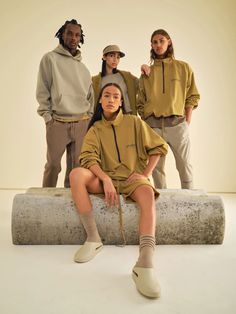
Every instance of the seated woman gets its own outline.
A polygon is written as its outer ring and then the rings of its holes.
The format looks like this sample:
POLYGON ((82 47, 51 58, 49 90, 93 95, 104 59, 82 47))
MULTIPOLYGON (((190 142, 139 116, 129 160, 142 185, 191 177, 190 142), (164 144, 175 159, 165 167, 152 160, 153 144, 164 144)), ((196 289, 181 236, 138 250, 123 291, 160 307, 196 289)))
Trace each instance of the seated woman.
POLYGON ((154 275, 153 258, 155 246, 155 234, 156 218, 155 197, 158 193, 148 179, 161 156, 167 154, 167 143, 158 135, 143 121, 137 116, 125 114, 122 92, 120 86, 114 83, 109 83, 102 88, 96 108, 83 143, 81 154, 79 158, 81 167, 73 169, 70 175, 71 191, 82 223, 87 234, 87 239, 83 246, 76 252, 74 261, 81 263, 91 260, 103 247, 94 218, 89 193, 104 193, 107 206, 117 205, 119 201, 118 191, 136 202, 140 208, 140 220, 139 225, 140 247, 138 260, 133 269, 133 278, 139 291, 145 296, 155 298, 160 296, 160 287, 154 275))

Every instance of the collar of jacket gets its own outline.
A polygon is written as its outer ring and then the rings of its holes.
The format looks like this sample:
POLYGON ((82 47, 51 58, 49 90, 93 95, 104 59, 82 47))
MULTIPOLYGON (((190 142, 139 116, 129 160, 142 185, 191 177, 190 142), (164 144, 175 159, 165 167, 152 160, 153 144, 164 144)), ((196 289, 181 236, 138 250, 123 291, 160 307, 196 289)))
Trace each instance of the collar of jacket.
POLYGON ((170 58, 160 59, 155 59, 153 64, 154 66, 159 65, 160 65, 160 63, 164 62, 165 63, 169 63, 173 61, 173 58, 172 58, 168 57, 170 58))
POLYGON ((122 122, 123 118, 123 113, 121 109, 120 109, 115 119, 115 120, 110 121, 106 120, 104 116, 102 114, 102 121, 105 126, 109 126, 113 125, 116 126, 120 124, 122 122))
POLYGON ((60 43, 53 51, 59 54, 74 58, 75 59, 78 61, 81 61, 82 57, 81 56, 81 52, 78 48, 77 51, 77 52, 75 56, 72 56, 70 52, 64 48, 60 43))

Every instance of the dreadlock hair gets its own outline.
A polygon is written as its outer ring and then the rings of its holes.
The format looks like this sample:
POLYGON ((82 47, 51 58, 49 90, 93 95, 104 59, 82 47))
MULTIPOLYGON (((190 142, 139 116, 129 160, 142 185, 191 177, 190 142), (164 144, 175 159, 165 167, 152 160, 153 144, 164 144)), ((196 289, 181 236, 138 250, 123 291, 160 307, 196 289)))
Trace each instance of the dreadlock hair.
MULTIPOLYGON (((106 60, 102 59, 102 64, 101 77, 102 77, 106 76, 107 72, 106 74, 106 60)), ((113 69, 112 70, 113 75, 114 74, 118 72, 117 68, 113 69)), ((105 56, 107 56, 108 53, 104 55, 105 56)))
POLYGON ((125 109, 125 107, 123 99, 123 94, 121 88, 118 84, 114 83, 106 83, 108 84, 104 85, 100 92, 98 99, 93 116, 92 117, 88 126, 88 131, 92 125, 97 121, 102 120, 102 115, 103 111, 102 106, 100 102, 100 99, 102 95, 105 88, 109 86, 113 86, 119 89, 119 90, 121 94, 121 98, 122 104, 119 110, 117 111, 121 110, 125 114, 127 113, 125 109))
MULTIPOLYGON (((153 32, 151 36, 151 42, 152 44, 153 37, 158 34, 163 36, 167 38, 169 40, 171 40, 171 44, 168 47, 166 52, 165 53, 164 58, 170 57, 174 59, 174 50, 173 46, 172 41, 169 35, 166 31, 162 29, 158 29, 153 32)), ((158 57, 152 48, 150 51, 150 61, 152 64, 154 60, 157 59, 158 59, 158 57)))
MULTIPOLYGON (((83 44, 84 44, 84 36, 81 24, 78 23, 77 20, 73 19, 70 21, 67 20, 64 24, 65 25, 62 25, 60 29, 56 32, 55 37, 59 38, 59 43, 64 46, 64 42, 62 36, 65 31, 67 25, 69 24, 78 25, 81 29, 81 36, 80 43, 83 44)), ((80 45, 77 46, 80 48, 80 45)))

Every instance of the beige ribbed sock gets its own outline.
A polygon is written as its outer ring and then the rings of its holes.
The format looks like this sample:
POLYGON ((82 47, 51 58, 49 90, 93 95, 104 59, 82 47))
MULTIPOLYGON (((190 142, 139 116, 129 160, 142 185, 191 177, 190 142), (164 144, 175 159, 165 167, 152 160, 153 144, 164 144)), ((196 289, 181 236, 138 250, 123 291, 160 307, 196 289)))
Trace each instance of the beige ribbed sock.
POLYGON ((151 235, 141 235, 140 238, 139 257, 137 262, 135 266, 139 267, 152 268, 153 266, 153 257, 155 249, 155 237, 151 235))
POLYGON ((93 214, 92 210, 91 212, 85 213, 83 214, 79 214, 80 219, 85 229, 87 236, 87 242, 101 242, 101 239, 98 232, 95 220, 93 214))

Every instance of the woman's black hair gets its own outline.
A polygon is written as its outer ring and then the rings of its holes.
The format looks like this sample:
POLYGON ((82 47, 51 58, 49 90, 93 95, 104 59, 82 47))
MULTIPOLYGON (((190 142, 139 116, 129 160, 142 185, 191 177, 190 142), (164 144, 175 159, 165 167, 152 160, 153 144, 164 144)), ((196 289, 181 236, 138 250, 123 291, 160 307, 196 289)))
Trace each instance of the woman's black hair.
POLYGON ((102 115, 103 111, 102 106, 100 102, 100 99, 105 88, 109 86, 113 86, 119 89, 121 96, 122 104, 119 110, 121 109, 124 114, 128 113, 126 112, 124 103, 123 98, 123 94, 121 88, 118 84, 114 83, 109 83, 105 85, 104 85, 100 92, 96 106, 95 105, 95 110, 93 115, 88 126, 88 131, 92 125, 97 121, 102 120, 102 115))
MULTIPOLYGON (((64 46, 64 41, 62 37, 62 36, 65 31, 67 25, 69 24, 78 25, 80 27, 81 31, 81 36, 80 43, 83 44, 84 44, 84 36, 81 24, 78 23, 77 20, 73 19, 70 21, 67 20, 60 28, 56 33, 55 36, 56 37, 59 39, 59 43, 64 46)), ((78 43, 78 47, 80 48, 80 46, 78 43)))
MULTIPOLYGON (((102 77, 106 76, 107 72, 106 74, 106 60, 102 59, 102 64, 101 77, 102 77)), ((117 68, 113 69, 112 70, 113 75, 114 74, 118 72, 117 68)), ((107 55, 106 53, 105 57, 107 55)))
MULTIPOLYGON (((151 36, 151 42, 152 44, 153 37, 158 34, 163 36, 165 37, 169 40, 171 40, 171 43, 168 47, 167 51, 165 53, 164 58, 170 57, 174 59, 174 50, 172 41, 168 33, 163 29, 158 29, 153 32, 151 36)), ((158 57, 152 48, 150 52, 150 57, 151 63, 156 59, 158 59, 158 57)))

